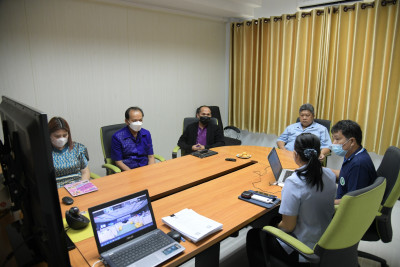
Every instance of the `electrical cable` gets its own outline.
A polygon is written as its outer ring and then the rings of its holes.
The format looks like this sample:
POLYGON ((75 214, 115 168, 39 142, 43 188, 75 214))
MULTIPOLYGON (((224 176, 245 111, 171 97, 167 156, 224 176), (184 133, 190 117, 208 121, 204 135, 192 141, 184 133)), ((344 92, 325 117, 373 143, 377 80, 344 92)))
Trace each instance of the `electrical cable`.
POLYGON ((255 185, 261 182, 262 182, 262 177, 268 172, 268 168, 270 168, 270 166, 268 166, 263 169, 264 170, 258 171, 253 171, 253 173, 257 174, 259 179, 260 180, 252 182, 252 184, 254 188, 259 190, 259 191, 273 195, 277 193, 281 192, 281 190, 274 192, 270 192, 272 191, 265 190, 255 185))
POLYGON ((92 267, 93 267, 99 263, 99 262, 103 262, 103 260, 99 260, 97 261, 94 263, 93 263, 92 267))

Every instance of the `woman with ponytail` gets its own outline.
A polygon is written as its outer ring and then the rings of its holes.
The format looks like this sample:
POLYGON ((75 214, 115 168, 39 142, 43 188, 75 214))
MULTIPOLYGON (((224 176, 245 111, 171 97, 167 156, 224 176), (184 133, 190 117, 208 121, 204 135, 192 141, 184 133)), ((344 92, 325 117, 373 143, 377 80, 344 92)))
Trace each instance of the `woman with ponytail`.
MULTIPOLYGON (((282 190, 282 201, 278 212, 282 215, 282 220, 278 223, 277 227, 286 232, 290 233, 312 249, 316 243, 320 238, 329 224, 334 213, 334 202, 336 191, 336 178, 334 173, 330 169, 322 167, 318 157, 320 153, 320 141, 318 137, 310 133, 303 133, 296 138, 294 149, 294 159, 299 168, 289 177, 285 180, 285 184, 282 190)), ((261 235, 261 229, 251 229, 247 235, 247 250, 250 266, 265 266, 261 242, 265 243, 269 253, 292 266, 309 266, 305 259, 290 247, 270 235, 261 235)))

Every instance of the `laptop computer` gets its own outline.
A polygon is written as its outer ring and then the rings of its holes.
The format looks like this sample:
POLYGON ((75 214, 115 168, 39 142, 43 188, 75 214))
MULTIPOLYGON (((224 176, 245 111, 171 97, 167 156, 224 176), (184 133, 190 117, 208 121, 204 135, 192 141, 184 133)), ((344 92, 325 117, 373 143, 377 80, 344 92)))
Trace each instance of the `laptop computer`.
POLYGON ((276 180, 277 181, 273 183, 273 185, 277 185, 282 187, 284 186, 284 182, 288 176, 289 177, 294 172, 293 170, 283 169, 279 158, 277 152, 275 148, 272 148, 272 149, 268 156, 268 160, 270 164, 273 173, 276 180))
POLYGON ((157 228, 155 219, 147 189, 115 200, 88 209, 90 217, 98 251, 106 264, 112 267, 127 266, 155 266, 182 252, 185 248, 169 236, 157 228))

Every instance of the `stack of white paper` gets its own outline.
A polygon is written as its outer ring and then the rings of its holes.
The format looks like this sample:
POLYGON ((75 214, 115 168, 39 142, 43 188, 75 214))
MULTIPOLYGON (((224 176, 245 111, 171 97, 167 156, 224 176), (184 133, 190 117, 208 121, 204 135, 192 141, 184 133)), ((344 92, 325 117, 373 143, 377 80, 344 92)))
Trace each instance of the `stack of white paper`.
POLYGON ((179 212, 173 215, 162 218, 162 221, 170 227, 174 229, 179 232, 188 239, 195 243, 198 241, 211 234, 222 229, 222 224, 201 215, 197 213, 191 209, 184 209, 179 212))

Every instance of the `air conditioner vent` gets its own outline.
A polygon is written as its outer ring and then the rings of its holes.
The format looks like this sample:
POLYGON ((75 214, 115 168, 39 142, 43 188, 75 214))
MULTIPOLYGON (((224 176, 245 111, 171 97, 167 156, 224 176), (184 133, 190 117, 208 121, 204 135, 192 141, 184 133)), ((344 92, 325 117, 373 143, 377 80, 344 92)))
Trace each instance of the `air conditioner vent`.
POLYGON ((303 10, 308 9, 321 8, 327 6, 334 6, 338 5, 354 3, 355 2, 359 2, 363 0, 345 0, 341 1, 323 0, 298 0, 297 3, 297 5, 298 9, 303 10))

